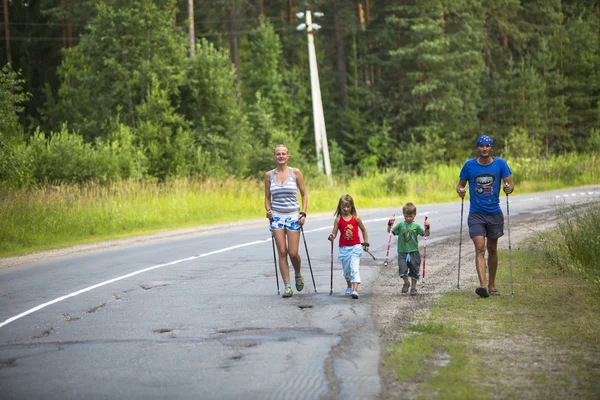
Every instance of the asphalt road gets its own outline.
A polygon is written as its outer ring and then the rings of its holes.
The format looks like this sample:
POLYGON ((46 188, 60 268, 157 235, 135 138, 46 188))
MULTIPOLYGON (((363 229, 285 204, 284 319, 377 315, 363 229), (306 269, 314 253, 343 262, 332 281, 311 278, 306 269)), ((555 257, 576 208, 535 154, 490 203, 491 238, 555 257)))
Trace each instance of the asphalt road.
MULTIPOLYGON (((368 231, 374 260, 366 253, 361 260, 361 299, 355 300, 343 296, 345 285, 337 257, 334 263, 334 294, 330 296, 330 243, 326 240, 333 221, 332 215, 309 215, 304 231, 317 290, 314 290, 304 245, 301 239, 305 289, 284 300, 277 293, 272 246, 266 219, 219 226, 199 233, 47 259, 0 270, 0 398, 5 399, 307 399, 376 399, 381 395, 379 341, 371 310, 371 285, 383 263, 388 241, 386 222, 393 212, 401 218, 401 206, 393 209, 359 210, 368 231)), ((510 196, 510 223, 514 225, 535 215, 545 218, 554 212, 556 202, 576 203, 591 199, 600 201, 600 186, 552 192, 510 196)), ((432 235, 428 240, 428 251, 433 251, 435 242, 459 233, 461 202, 418 206, 417 222, 422 223, 426 214, 432 222, 432 235)), ((469 203, 464 203, 464 233, 469 203)), ((503 196, 501 204, 506 216, 506 201, 503 196)))

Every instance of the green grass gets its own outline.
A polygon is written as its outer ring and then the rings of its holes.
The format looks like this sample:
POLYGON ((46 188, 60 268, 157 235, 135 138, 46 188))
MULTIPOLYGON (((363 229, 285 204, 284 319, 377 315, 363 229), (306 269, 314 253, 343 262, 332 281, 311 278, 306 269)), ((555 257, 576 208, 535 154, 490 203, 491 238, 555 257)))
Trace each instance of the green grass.
MULTIPOLYGON (((23 254, 36 251, 176 229, 264 217, 264 188, 262 180, 210 179, 209 180, 179 179, 160 184, 144 181, 129 181, 106 186, 97 185, 52 187, 14 191, 0 190, 0 257, 23 254)), ((461 165, 432 164, 420 172, 408 173, 392 170, 336 181, 332 187, 324 177, 306 177, 309 200, 308 214, 320 212, 333 212, 341 195, 348 192, 353 196, 358 209, 382 207, 400 207, 409 201, 419 205, 458 200, 455 189, 461 165)), ((574 155, 529 163, 518 160, 509 161, 515 173, 516 193, 564 188, 570 186, 597 183, 600 179, 600 156, 574 155)))
POLYGON ((542 250, 537 246, 513 252, 513 274, 515 295, 510 297, 508 254, 501 251, 498 281, 505 295, 481 299, 470 291, 457 291, 444 295, 434 303, 427 315, 422 316, 417 324, 406 328, 402 339, 388 351, 384 361, 386 370, 400 382, 417 382, 418 399, 559 399, 566 398, 597 399, 600 394, 600 360, 600 296, 595 285, 585 281, 575 272, 560 271, 542 261, 542 250))

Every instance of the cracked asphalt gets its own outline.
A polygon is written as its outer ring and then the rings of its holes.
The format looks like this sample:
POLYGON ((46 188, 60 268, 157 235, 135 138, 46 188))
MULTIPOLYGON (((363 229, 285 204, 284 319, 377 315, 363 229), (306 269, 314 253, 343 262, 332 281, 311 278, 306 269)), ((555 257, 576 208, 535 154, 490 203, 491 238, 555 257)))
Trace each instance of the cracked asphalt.
MULTIPOLYGON (((326 238, 333 221, 331 213, 308 216, 305 231, 317 292, 313 287, 303 242, 301 248, 305 289, 286 300, 277 294, 270 234, 263 219, 137 238, 0 260, 0 388, 3 399, 157 398, 201 399, 377 399, 386 397, 388 383, 380 373, 380 355, 385 342, 379 312, 392 312, 400 299, 391 292, 382 301, 376 281, 382 269, 387 244, 386 221, 392 213, 400 216, 402 207, 364 211, 357 205, 368 231, 374 260, 366 253, 361 260, 361 298, 356 300, 345 297, 341 266, 335 258, 333 295, 329 296, 330 270, 330 245, 326 238)), ((537 194, 510 196, 511 226, 519 230, 519 224, 537 215, 551 214, 556 200, 573 202, 599 198, 599 186, 537 194)), ((442 204, 418 206, 417 222, 422 223, 426 214, 432 223, 432 235, 428 240, 428 257, 450 239, 459 237, 460 202, 442 204)), ((452 248, 448 250, 443 263, 428 265, 432 280, 413 301, 427 302, 429 286, 435 291, 435 277, 445 276, 435 268, 452 268, 452 248)), ((468 208, 465 204, 464 233, 468 208)))

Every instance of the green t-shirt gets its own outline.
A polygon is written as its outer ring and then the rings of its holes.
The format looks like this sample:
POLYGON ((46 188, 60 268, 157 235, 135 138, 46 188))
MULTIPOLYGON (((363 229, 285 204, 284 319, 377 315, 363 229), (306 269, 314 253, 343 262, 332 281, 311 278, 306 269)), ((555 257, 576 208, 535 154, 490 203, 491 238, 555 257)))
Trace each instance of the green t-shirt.
POLYGON ((398 236, 398 240, 397 247, 399 253, 402 252, 409 253, 418 251, 418 235, 424 236, 424 231, 423 227, 418 224, 414 222, 408 225, 407 225, 405 221, 401 221, 393 227, 392 233, 398 236))

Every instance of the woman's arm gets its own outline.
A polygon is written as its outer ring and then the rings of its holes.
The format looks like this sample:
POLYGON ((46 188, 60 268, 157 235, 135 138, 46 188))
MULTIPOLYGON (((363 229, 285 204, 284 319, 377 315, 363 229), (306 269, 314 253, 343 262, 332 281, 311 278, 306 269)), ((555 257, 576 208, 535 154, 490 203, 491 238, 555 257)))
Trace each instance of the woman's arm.
POLYGON ((308 195, 307 193, 303 176, 300 170, 296 168, 293 168, 293 173, 297 183, 298 189, 300 193, 301 197, 301 211, 305 213, 306 213, 308 204, 308 195))
POLYGON ((271 203, 270 182, 270 171, 268 171, 265 175, 265 191, 264 204, 266 212, 266 218, 271 219, 272 215, 271 207, 271 203))
POLYGON ((304 180, 302 174, 299 169, 295 168, 292 169, 301 197, 301 209, 300 214, 299 223, 302 228, 306 220, 306 213, 308 202, 308 194, 307 196, 304 180))

